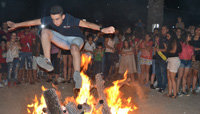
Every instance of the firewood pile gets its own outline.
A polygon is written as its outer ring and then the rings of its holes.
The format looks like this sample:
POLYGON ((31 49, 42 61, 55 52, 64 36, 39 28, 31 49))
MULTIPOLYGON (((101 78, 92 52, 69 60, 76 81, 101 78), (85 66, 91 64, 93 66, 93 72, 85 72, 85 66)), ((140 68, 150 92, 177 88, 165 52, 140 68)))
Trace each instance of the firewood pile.
MULTIPOLYGON (((43 109, 44 114, 84 114, 86 112, 92 112, 92 107, 89 105, 85 103, 83 104, 76 104, 74 100, 74 102, 68 102, 65 106, 61 106, 59 99, 54 88, 50 88, 52 89, 48 89, 43 93, 44 95, 47 107, 48 108, 43 109)), ((99 101, 96 105, 95 103, 95 109, 97 109, 101 108, 101 110, 102 114, 111 114, 110 109, 110 108, 107 103, 106 98, 106 96, 104 92, 105 86, 105 80, 104 82, 103 77, 100 73, 95 76, 95 81, 96 79, 95 85, 93 85, 93 89, 95 87, 97 91, 99 101)), ((127 80, 121 83, 120 82, 120 86, 123 86, 124 84, 128 85, 129 80, 127 78, 127 80)))

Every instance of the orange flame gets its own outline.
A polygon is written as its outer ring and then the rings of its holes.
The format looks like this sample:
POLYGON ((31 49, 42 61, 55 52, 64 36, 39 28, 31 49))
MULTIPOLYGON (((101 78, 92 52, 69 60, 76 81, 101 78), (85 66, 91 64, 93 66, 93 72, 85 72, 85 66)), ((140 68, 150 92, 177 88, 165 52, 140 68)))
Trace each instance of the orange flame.
POLYGON ((82 54, 81 59, 81 67, 83 67, 83 69, 80 74, 81 74, 82 80, 82 86, 79 93, 78 98, 77 96, 76 101, 78 104, 82 104, 86 103, 92 107, 92 108, 91 112, 88 113, 92 113, 93 110, 94 112, 94 104, 96 104, 96 99, 95 101, 94 95, 93 97, 90 93, 91 82, 88 76, 84 73, 88 68, 88 66, 91 62, 91 56, 85 55, 87 54, 82 54))
MULTIPOLYGON (((38 99, 36 95, 35 94, 34 103, 30 104, 27 105, 27 110, 28 114, 39 114, 43 114, 43 108, 46 108, 47 107, 46 104, 45 100, 43 95, 41 96, 40 101, 38 99), (31 113, 31 109, 33 109, 32 113, 31 113)), ((42 91, 48 90, 43 86, 41 87, 42 91)))
MULTIPOLYGON (((102 107, 97 110, 95 107, 95 103, 96 105, 98 100, 93 96, 90 93, 91 82, 89 78, 84 72, 87 70, 88 66, 91 62, 91 56, 87 56, 86 54, 82 54, 81 59, 81 66, 83 69, 80 74, 81 74, 82 80, 82 86, 79 93, 78 97, 75 100, 74 97, 69 97, 65 98, 63 105, 67 104, 69 102, 73 102, 77 105, 78 104, 82 104, 86 103, 91 106, 91 111, 84 114, 102 114, 101 109, 102 107)), ((111 112, 113 114, 128 114, 128 112, 138 109, 136 106, 131 103, 132 100, 130 96, 128 99, 122 99, 122 94, 119 89, 120 89, 120 84, 127 80, 127 70, 124 75, 124 79, 113 82, 113 86, 110 87, 105 89, 104 92, 107 96, 107 101, 109 108, 110 106, 111 112)), ((27 110, 28 114, 43 114, 43 108, 45 108, 47 107, 45 101, 44 96, 42 95, 39 103, 37 96, 35 96, 34 103, 27 105, 27 110), (33 110, 33 111, 31 110, 32 108, 33 110)), ((57 94, 59 98, 61 98, 61 94, 58 90, 58 89, 55 85, 51 85, 57 90, 56 93, 57 94)), ((42 90, 44 91, 47 90, 44 86, 42 86, 42 90)))
POLYGON ((107 96, 107 99, 108 105, 111 109, 111 113, 114 114, 128 114, 128 112, 132 111, 137 109, 137 107, 132 104, 131 101, 131 97, 130 97, 126 100, 127 99, 122 99, 122 94, 119 89, 120 89, 120 88, 119 84, 125 81, 126 79, 127 81, 127 72, 129 71, 126 71, 124 75, 124 79, 115 81, 116 82, 113 82, 114 85, 110 87, 105 89, 105 91, 104 91, 107 96))

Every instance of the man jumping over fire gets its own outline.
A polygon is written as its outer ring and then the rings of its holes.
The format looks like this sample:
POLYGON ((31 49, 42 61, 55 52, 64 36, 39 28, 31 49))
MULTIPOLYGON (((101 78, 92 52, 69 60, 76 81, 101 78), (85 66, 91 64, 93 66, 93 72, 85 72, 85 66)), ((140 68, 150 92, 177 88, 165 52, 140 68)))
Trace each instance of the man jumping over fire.
POLYGON ((13 30, 20 27, 26 27, 40 25, 42 24, 46 26, 46 27, 42 29, 41 36, 41 40, 42 46, 44 53, 44 57, 37 57, 37 63, 40 67, 45 69, 50 72, 50 71, 54 70, 50 58, 50 54, 51 42, 61 48, 66 50, 70 50, 73 58, 74 73, 73 76, 75 83, 75 91, 78 91, 81 87, 82 83, 82 79, 80 75, 80 66, 81 62, 80 51, 84 43, 84 38, 81 32, 79 27, 89 28, 95 30, 100 31, 106 34, 111 34, 115 32, 115 28, 111 26, 106 28, 102 28, 102 27, 92 23, 84 21, 74 17, 67 13, 65 15, 63 12, 63 8, 60 6, 53 6, 50 10, 50 16, 39 19, 17 23, 16 23, 9 21, 7 23, 10 28, 9 29, 9 30, 13 30))

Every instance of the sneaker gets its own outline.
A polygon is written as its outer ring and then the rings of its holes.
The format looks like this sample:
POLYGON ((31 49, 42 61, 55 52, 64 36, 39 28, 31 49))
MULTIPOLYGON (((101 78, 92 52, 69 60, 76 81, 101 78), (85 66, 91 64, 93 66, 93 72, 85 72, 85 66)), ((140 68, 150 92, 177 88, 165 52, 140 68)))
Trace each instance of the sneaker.
POLYGON ((186 92, 182 92, 182 94, 186 96, 190 96, 191 95, 186 92))
POLYGON ((75 83, 75 87, 76 89, 80 89, 82 85, 82 77, 80 76, 80 72, 76 71, 75 71, 73 75, 73 76, 75 83))
POLYGON ((66 81, 69 83, 71 83, 71 80, 66 81))
POLYGON ((17 85, 16 82, 13 82, 13 85, 16 86, 17 85))
POLYGON ((158 91, 158 92, 163 93, 164 91, 164 90, 160 88, 158 91))
POLYGON ((64 80, 62 81, 60 82, 62 83, 66 83, 68 81, 64 80))
POLYGON ((7 80, 3 80, 4 85, 7 86, 8 85, 8 81, 7 80))
POLYGON ((151 89, 155 89, 154 85, 152 83, 150 86, 151 89))
MULTIPOLYGON (((157 91, 161 89, 158 87, 155 88, 157 91)), ((154 87, 155 87, 155 86, 154 85, 154 87)))
POLYGON ((192 94, 195 95, 197 95, 196 90, 192 90, 192 94))
POLYGON ((36 60, 37 64, 42 68, 48 71, 49 72, 54 70, 54 68, 52 64, 47 58, 41 57, 37 57, 36 60))
POLYGON ((184 95, 180 92, 178 92, 177 95, 178 97, 182 97, 184 95))
POLYGON ((17 81, 16 84, 19 85, 22 83, 19 81, 17 81))
POLYGON ((197 87, 196 92, 199 93, 200 91, 200 87, 197 87))
POLYGON ((0 88, 3 88, 4 86, 1 82, 0 84, 0 88))
POLYGON ((10 82, 8 82, 7 86, 8 84, 8 87, 10 87, 12 83, 10 82))

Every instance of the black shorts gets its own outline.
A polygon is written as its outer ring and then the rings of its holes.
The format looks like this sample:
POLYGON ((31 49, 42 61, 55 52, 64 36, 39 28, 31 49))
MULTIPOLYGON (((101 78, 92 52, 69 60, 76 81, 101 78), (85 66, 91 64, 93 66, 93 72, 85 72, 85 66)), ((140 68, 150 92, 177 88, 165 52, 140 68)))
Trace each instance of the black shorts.
POLYGON ((0 69, 0 73, 6 73, 7 71, 7 63, 0 63, 1 67, 0 69))
POLYGON ((52 64, 54 67, 53 73, 58 74, 60 73, 60 59, 56 57, 59 55, 57 53, 55 54, 51 54, 51 58, 52 64))
POLYGON ((69 50, 61 50, 61 54, 64 55, 71 55, 71 51, 69 50))

